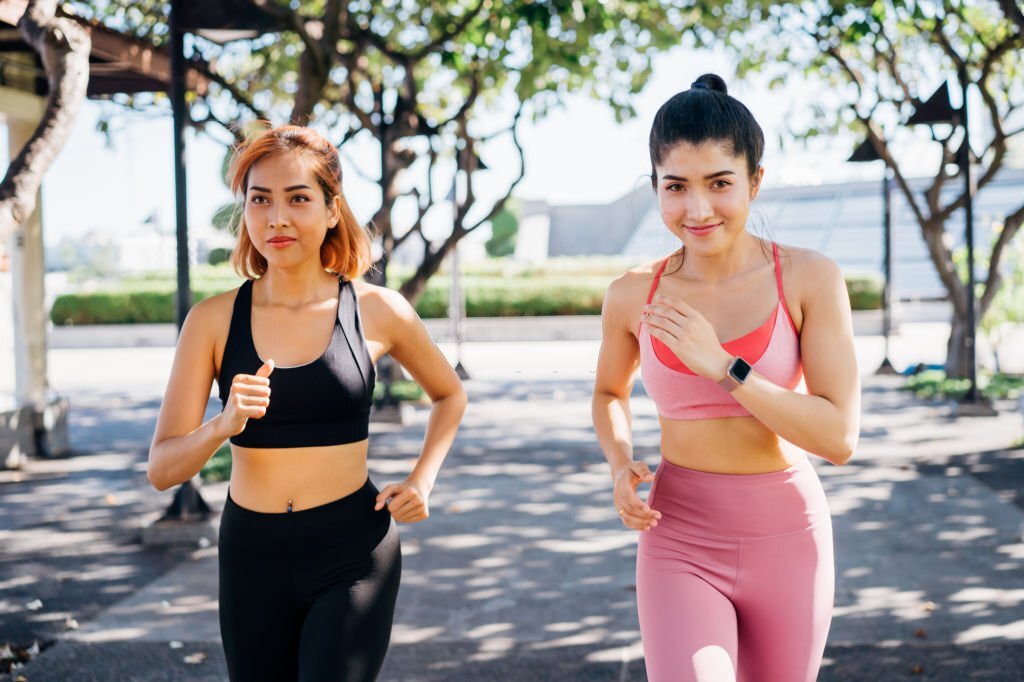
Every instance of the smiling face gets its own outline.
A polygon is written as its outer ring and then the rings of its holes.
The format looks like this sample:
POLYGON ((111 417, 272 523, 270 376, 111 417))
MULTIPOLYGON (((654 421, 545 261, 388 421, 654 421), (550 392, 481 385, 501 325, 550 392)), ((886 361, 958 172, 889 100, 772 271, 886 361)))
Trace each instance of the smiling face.
POLYGON ((328 231, 338 223, 340 198, 334 196, 329 203, 307 160, 301 153, 282 153, 265 157, 253 165, 249 172, 245 197, 244 223, 252 244, 267 261, 269 267, 294 268, 315 263, 316 268, 321 266, 320 248, 328 231))
POLYGON ((752 178, 749 173, 747 159, 742 156, 734 156, 728 146, 718 141, 710 141, 698 145, 682 142, 670 147, 656 167, 656 188, 661 215, 665 224, 684 244, 688 250, 699 256, 713 256, 728 250, 745 229, 751 202, 757 194, 764 169, 760 167, 752 178))

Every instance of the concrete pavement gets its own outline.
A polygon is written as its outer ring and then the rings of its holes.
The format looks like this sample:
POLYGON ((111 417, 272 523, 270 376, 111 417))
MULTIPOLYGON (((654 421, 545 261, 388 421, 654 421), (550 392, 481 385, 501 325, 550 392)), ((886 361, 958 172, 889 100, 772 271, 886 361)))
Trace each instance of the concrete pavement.
MULTIPOLYGON (((607 472, 589 425, 589 395, 596 344, 587 340, 553 343, 477 343, 464 346, 472 402, 460 435, 431 499, 432 515, 427 522, 401 528, 405 569, 391 649, 382 680, 644 680, 633 580, 636 535, 621 528, 612 507, 607 472)), ((1024 665, 1024 611, 1021 483, 1024 451, 1006 449, 1024 436, 1021 414, 1008 402, 999 417, 952 420, 947 405, 920 402, 896 388, 901 379, 865 378, 863 434, 857 457, 846 467, 818 464, 834 514, 838 577, 835 615, 821 680, 1017 680, 1024 665)), ((146 489, 143 462, 171 354, 169 348, 52 350, 50 369, 72 401, 72 441, 84 454, 65 460, 32 462, 28 470, 1 478, 0 497, 5 513, 0 525, 0 640, 28 645, 37 637, 47 648, 19 673, 29 680, 225 680, 216 621, 216 555, 213 547, 184 550, 144 550, 133 541, 141 524, 169 501, 169 495, 146 489), (26 607, 38 597, 42 608, 26 607)), ((407 428, 373 425, 371 475, 380 484, 404 476, 422 436, 427 411, 420 408, 407 428)), ((657 420, 653 405, 638 386, 633 406, 637 455, 657 463, 657 420)), ((858 337, 858 356, 864 369, 878 364, 881 339, 858 337)), ((219 509, 227 488, 222 484, 203 488, 206 500, 219 509)), ((906 349, 925 350, 932 338, 906 339, 906 349)))

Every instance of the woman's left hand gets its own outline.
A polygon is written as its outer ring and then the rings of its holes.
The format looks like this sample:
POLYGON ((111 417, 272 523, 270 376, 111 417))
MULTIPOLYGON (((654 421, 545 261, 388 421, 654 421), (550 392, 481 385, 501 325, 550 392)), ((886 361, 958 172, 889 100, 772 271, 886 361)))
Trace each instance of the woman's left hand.
POLYGON ((712 326, 702 314, 679 298, 657 295, 651 303, 645 306, 641 320, 647 326, 651 335, 663 343, 692 371, 701 376, 717 381, 722 379, 731 358, 722 346, 712 326))
POLYGON ((406 523, 412 523, 424 520, 429 517, 428 501, 429 491, 421 484, 408 478, 405 482, 394 484, 388 484, 381 489, 376 499, 375 510, 379 510, 386 506, 394 519, 399 522, 406 523))

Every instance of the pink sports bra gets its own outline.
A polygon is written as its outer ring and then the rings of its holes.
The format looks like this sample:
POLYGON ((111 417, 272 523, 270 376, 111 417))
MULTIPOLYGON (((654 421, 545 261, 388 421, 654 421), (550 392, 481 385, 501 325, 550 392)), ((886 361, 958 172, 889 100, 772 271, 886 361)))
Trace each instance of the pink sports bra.
MULTIPOLYGON (((746 416, 751 415, 731 394, 711 380, 695 374, 663 343, 650 335, 646 325, 641 324, 639 335, 641 376, 646 391, 654 401, 660 415, 666 418, 678 420, 691 420, 746 416)), ((791 390, 798 386, 802 377, 799 337, 785 301, 777 246, 773 242, 773 251, 779 303, 774 314, 755 330, 739 338, 723 343, 722 347, 732 355, 742 357, 761 375, 778 385, 791 390)), ((668 259, 665 259, 657 271, 646 302, 651 303, 668 259)))

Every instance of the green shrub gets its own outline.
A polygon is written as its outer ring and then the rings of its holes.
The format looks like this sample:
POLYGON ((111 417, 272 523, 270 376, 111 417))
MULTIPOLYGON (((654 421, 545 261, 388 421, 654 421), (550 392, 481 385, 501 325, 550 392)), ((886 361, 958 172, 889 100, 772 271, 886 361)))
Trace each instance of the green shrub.
POLYGON ((233 250, 228 248, 216 247, 218 248, 211 249, 208 255, 208 263, 215 266, 229 261, 233 250))
MULTIPOLYGON (((623 269, 614 272, 532 272, 520 264, 517 274, 504 274, 496 267, 467 274, 462 283, 466 298, 466 312, 469 317, 579 315, 600 314, 604 294, 609 284, 623 269)), ((91 293, 67 294, 58 297, 49 315, 56 325, 159 323, 174 322, 174 284, 165 274, 136 276, 124 279, 116 290, 91 293)), ((430 280, 415 308, 422 318, 445 318, 448 313, 449 280, 447 275, 439 274, 430 280)), ((229 269, 222 266, 197 268, 194 302, 238 286, 240 279, 229 269)), ((852 275, 846 278, 853 310, 878 309, 881 304, 881 279, 871 275, 852 275)))
POLYGON ((200 472, 200 477, 203 482, 210 483, 229 480, 231 472, 232 462, 231 452, 229 443, 223 443, 207 462, 200 472))
MULTIPOLYGON (((926 399, 938 398, 943 399, 958 399, 966 393, 970 385, 969 378, 947 378, 943 370, 926 370, 910 377, 904 388, 913 392, 919 397, 926 399)), ((990 399, 1018 398, 1024 390, 1024 376, 1011 375, 999 373, 980 372, 978 376, 978 388, 983 396, 990 399)))
MULTIPOLYGON (((50 319, 57 325, 120 324, 165 323, 175 322, 175 292, 155 291, 137 291, 135 292, 101 292, 60 295, 55 301, 50 312, 50 319)), ((193 302, 197 302, 221 292, 193 290, 193 302)))
POLYGON ((882 308, 883 278, 878 274, 850 274, 845 277, 852 310, 870 310, 882 308))
MULTIPOLYGON (((581 315, 599 314, 606 286, 587 287, 583 286, 566 287, 548 286, 544 280, 534 280, 524 287, 509 283, 494 283, 472 287, 465 287, 466 313, 468 317, 483 317, 581 315)), ((448 315, 448 290, 428 287, 415 307, 422 318, 442 318, 448 315)))
MULTIPOLYGON (((394 398, 399 401, 417 402, 423 399, 425 395, 424 391, 416 382, 407 380, 400 380, 391 383, 391 393, 394 398)), ((381 400, 384 394, 384 383, 378 380, 375 384, 373 398, 375 402, 381 400)))

